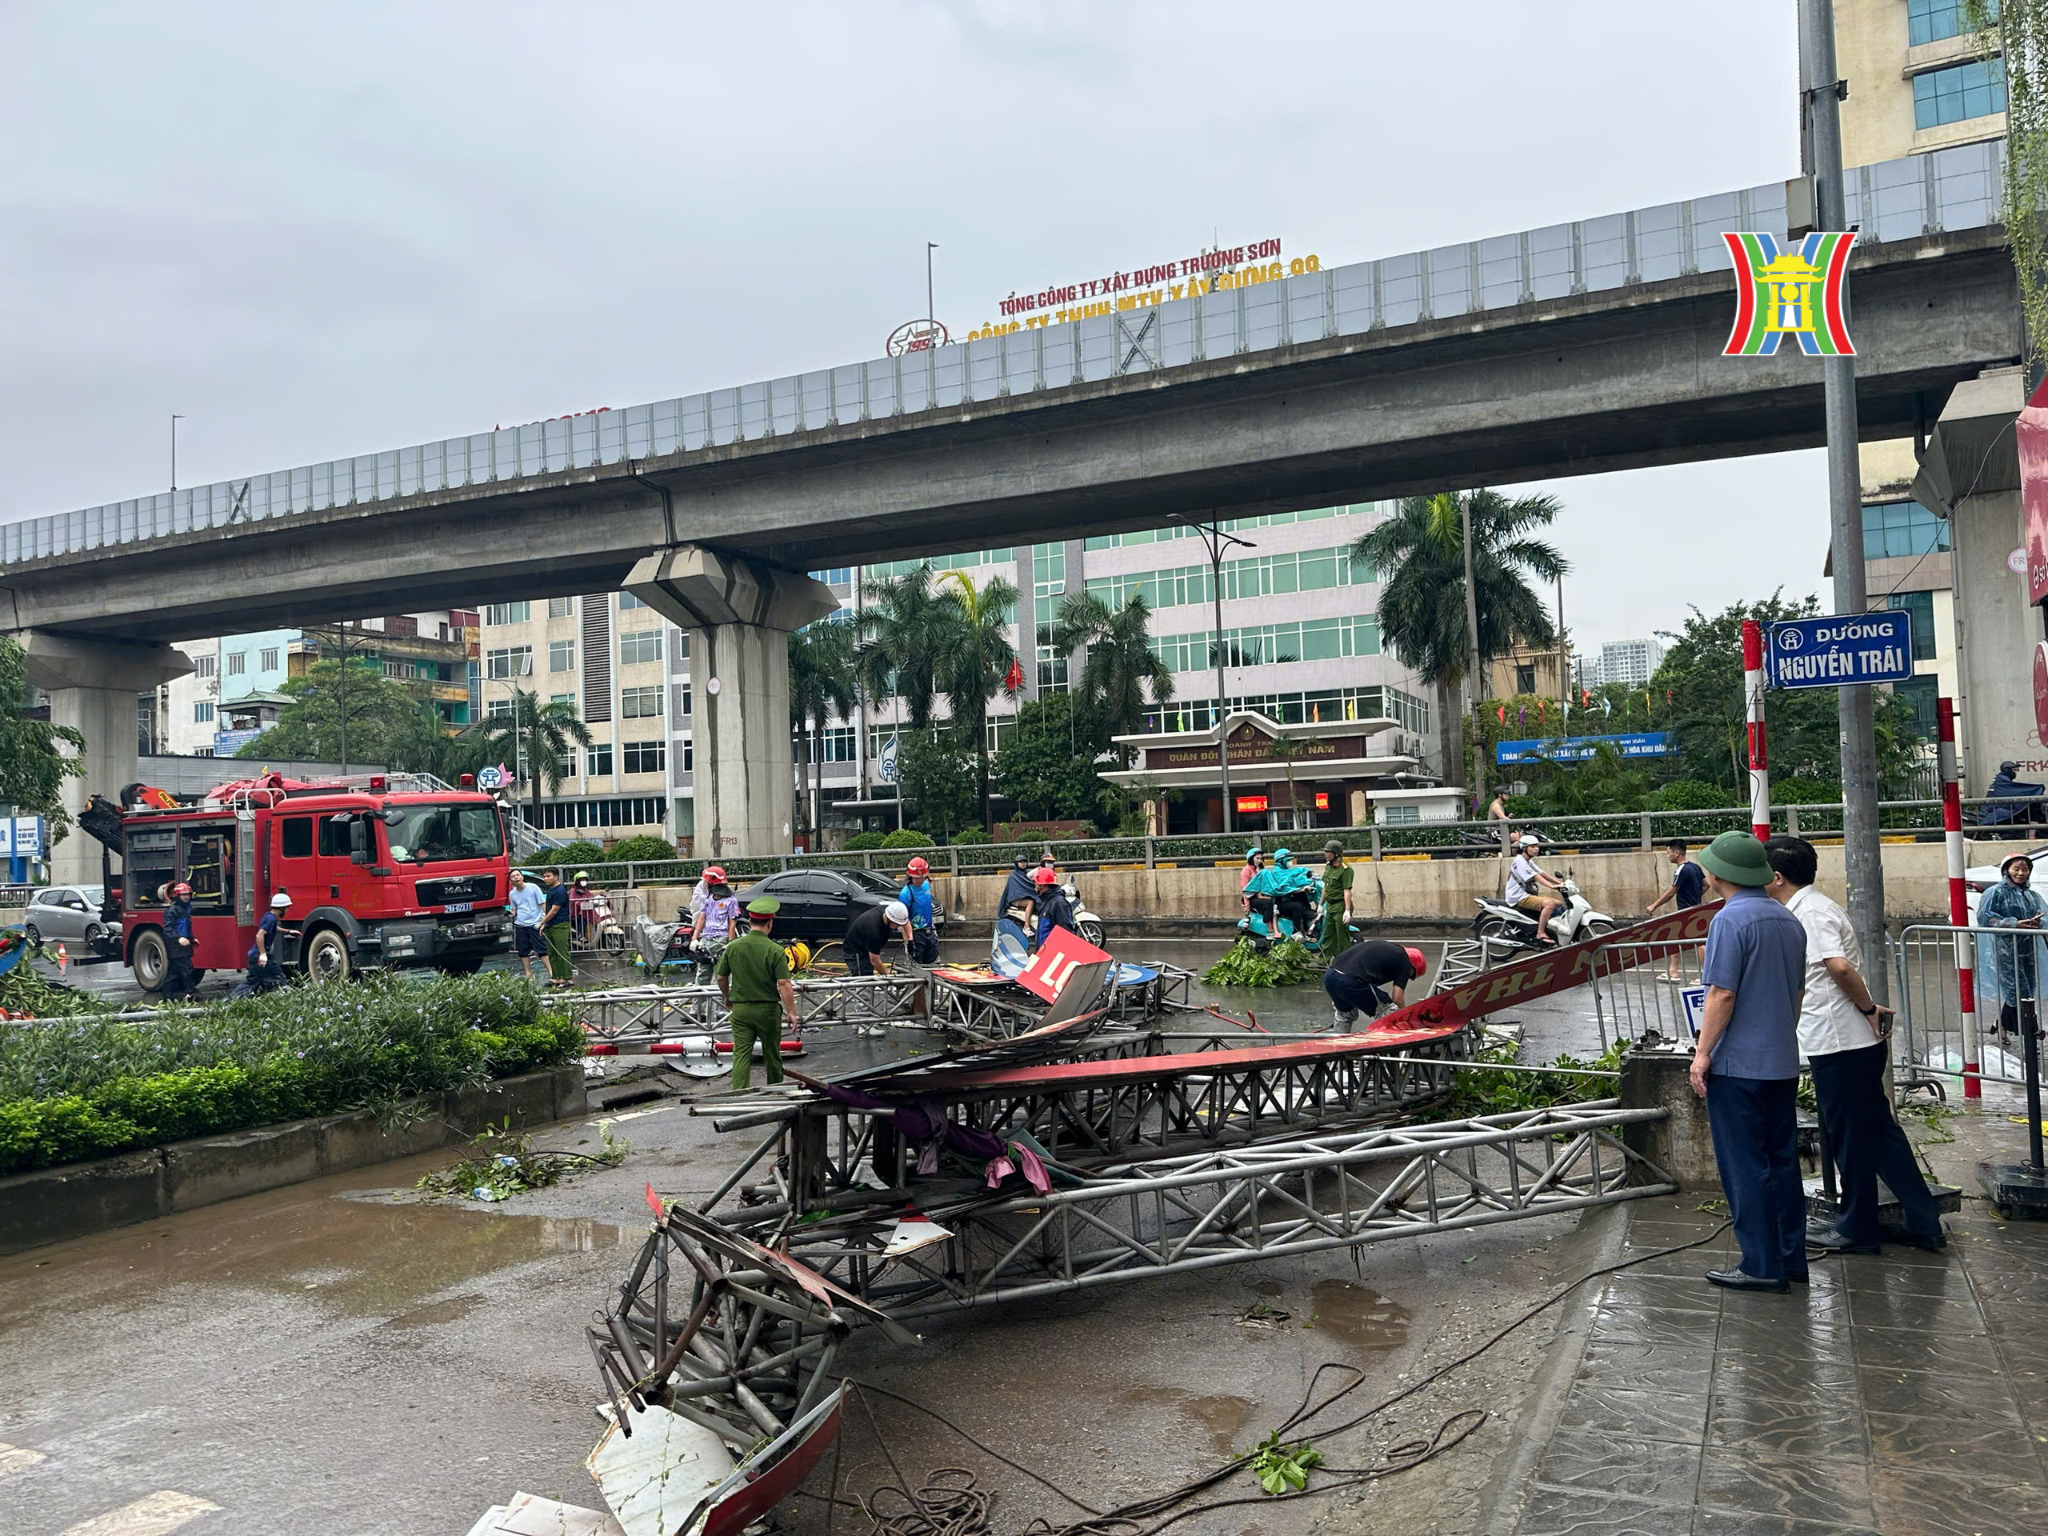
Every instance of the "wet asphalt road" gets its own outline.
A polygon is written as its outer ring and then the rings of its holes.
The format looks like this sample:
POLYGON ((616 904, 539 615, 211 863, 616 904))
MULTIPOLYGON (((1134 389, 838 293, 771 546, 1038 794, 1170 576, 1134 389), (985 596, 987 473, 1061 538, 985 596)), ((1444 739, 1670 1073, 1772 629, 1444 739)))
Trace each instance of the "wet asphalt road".
MULTIPOLYGON (((580 1464, 596 1438, 597 1380, 581 1331, 646 1231, 645 1186, 672 1198, 708 1194, 754 1143, 753 1133, 721 1137, 681 1100, 622 1109, 612 1119, 632 1148, 626 1164, 494 1205, 418 1202, 411 1184, 452 1157, 438 1153, 0 1260, 0 1444, 0 1490, 9 1536, 53 1536, 128 1509, 89 1536, 169 1530, 134 1511, 172 1508, 196 1536, 297 1532, 464 1533, 485 1507, 523 1489, 594 1507, 601 1501, 580 1464)), ((1588 1261, 1589 1239, 1566 1217, 1338 1253, 1176 1277, 927 1323, 923 1346, 905 1351, 865 1333, 839 1358, 844 1369, 926 1403, 1097 1505, 1158 1489, 1255 1442, 1293 1408, 1324 1361, 1363 1372, 1360 1402, 1394 1388, 1423 1361, 1443 1358, 1588 1261)), ((1478 1501, 1550 1325, 1545 1321, 1392 1417, 1382 1432, 1333 1445, 1362 1460, 1389 1440, 1426 1432, 1456 1406, 1486 1406, 1494 1416, 1454 1456, 1362 1495, 1204 1517, 1176 1529, 1199 1533, 1476 1529, 1478 1501)), ((1074 1512, 928 1422, 900 1410, 881 1414, 880 1430, 907 1471, 966 1464, 1002 1492, 997 1530, 1074 1512)), ((1282 997, 1209 994, 1235 1013, 1250 1002, 1273 1028, 1302 1027, 1328 1019, 1319 987, 1282 997)), ((1525 1016, 1535 1059, 1587 1046, 1584 1007, 1570 1003, 1525 1016)), ((809 1066, 829 1073, 906 1048, 829 1029, 814 1039, 809 1066)), ((844 1479, 865 1493, 889 1468, 864 1423, 846 1437, 844 1479)), ((1214 946, 1129 942, 1127 958, 1202 963, 1214 946)), ((593 1144, 597 1116, 540 1132, 540 1145, 593 1144)), ((796 1501, 780 1513, 790 1531, 823 1530, 821 1506, 796 1501)), ((720 1085, 685 1084, 691 1098, 714 1096, 720 1085)))

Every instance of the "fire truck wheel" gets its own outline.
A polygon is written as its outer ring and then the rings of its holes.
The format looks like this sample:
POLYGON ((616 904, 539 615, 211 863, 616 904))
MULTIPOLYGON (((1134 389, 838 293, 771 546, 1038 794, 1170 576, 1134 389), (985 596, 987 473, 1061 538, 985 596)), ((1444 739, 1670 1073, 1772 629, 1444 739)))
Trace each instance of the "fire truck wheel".
POLYGON ((482 965, 482 960, 479 956, 465 959, 444 961, 439 967, 444 973, 453 976, 467 976, 476 974, 482 965))
POLYGON ((351 974, 352 962, 346 942, 337 929, 320 928, 307 938, 304 956, 304 969, 307 976, 316 982, 345 981, 351 974))
POLYGON ((168 969, 168 949, 161 930, 153 927, 140 929, 135 936, 131 953, 131 968, 137 984, 146 992, 153 993, 160 991, 165 981, 168 969))

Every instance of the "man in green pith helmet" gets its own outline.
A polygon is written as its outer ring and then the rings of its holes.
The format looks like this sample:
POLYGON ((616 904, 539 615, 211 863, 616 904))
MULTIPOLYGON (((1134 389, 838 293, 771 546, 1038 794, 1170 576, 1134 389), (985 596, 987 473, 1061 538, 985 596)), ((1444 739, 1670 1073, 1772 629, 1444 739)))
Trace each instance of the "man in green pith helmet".
POLYGON ((765 1081, 772 1085, 782 1081, 780 1020, 786 1018, 793 1031, 797 1022, 793 982, 788 954, 769 936, 780 903, 773 897, 758 897, 745 907, 748 931, 725 945, 713 973, 729 1009, 734 1039, 731 1085, 736 1092, 750 1087, 753 1047, 758 1039, 763 1051, 765 1081))
POLYGON ((1322 925, 1318 946, 1324 954, 1334 957, 1349 947, 1354 871, 1344 863, 1344 849, 1341 842, 1333 839, 1325 844, 1326 861, 1322 878, 1323 896, 1322 925))

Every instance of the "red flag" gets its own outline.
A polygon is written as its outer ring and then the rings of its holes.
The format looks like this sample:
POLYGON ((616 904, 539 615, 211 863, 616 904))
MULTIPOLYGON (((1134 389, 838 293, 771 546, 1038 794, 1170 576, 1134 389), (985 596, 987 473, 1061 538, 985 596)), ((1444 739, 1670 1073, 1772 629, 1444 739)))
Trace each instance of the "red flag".
POLYGON ((665 1223, 667 1213, 665 1204, 649 1182, 646 1186, 646 1199, 647 1203, 654 1213, 657 1223, 665 1223))
POLYGON ((1499 721, 1503 726, 1505 724, 1506 716, 1505 705, 1502 704, 1497 707, 1497 713, 1499 721))
POLYGON ((1005 692, 1014 695, 1024 687, 1024 675, 1019 661, 1014 657, 1005 675, 1003 685, 1005 692))

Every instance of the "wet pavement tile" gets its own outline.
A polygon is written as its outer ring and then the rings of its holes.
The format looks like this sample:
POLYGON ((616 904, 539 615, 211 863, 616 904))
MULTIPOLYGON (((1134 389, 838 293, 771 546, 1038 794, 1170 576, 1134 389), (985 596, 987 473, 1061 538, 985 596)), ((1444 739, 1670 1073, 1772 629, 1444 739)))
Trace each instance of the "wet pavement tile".
POLYGON ((1724 1316, 1718 1343, 1719 1350, 1743 1353, 1779 1355, 1789 1359, 1852 1362, 1851 1329, 1845 1326, 1830 1326, 1798 1314, 1780 1313, 1733 1312, 1724 1316))
POLYGON ((1634 1307, 1656 1307, 1716 1314, 1720 1309, 1719 1293, 1698 1274, 1692 1277, 1647 1275, 1633 1270, 1613 1276, 1607 1281, 1602 1305, 1609 1308, 1634 1307))
POLYGON ((1720 1325, 1718 1313, 1653 1306, 1616 1306, 1602 1305, 1595 1315, 1591 1329, 1591 1337, 1602 1342, 1645 1345, 1666 1344, 1685 1344, 1711 1350, 1720 1325))
POLYGON ((2048 1530, 2048 1486, 2038 1483, 1999 1484, 1982 1477, 1931 1472, 1922 1468, 1880 1463, 1876 1469, 1877 1523, 1886 1536, 2011 1536, 2048 1530))
POLYGON ((1701 1463, 1699 1502, 1706 1505, 1817 1522, 1868 1526, 1876 1523, 1870 1463, 1861 1459, 1821 1460, 1806 1456, 1778 1457, 1746 1449, 1708 1447, 1701 1463))
POLYGON ((1790 1397, 1717 1393, 1710 1404, 1707 1438, 1708 1447, 1753 1452, 1784 1458, 1813 1458, 1823 1460, 1862 1460, 1868 1455, 1863 1417, 1852 1400, 1825 1394, 1790 1397))
POLYGON ((1872 1412, 1866 1414, 1873 1454, 1880 1464, 1943 1471, 1962 1471, 1991 1480, 2023 1483, 2043 1481, 2043 1472, 2037 1444, 2021 1425, 1998 1418, 1972 1418, 1924 1413, 1904 1414, 1872 1412))
POLYGON ((1707 1509, 1700 1509, 1695 1514, 1690 1536, 1880 1536, 1874 1528, 1791 1519, 1777 1515, 1707 1509))
POLYGON ((1877 1365, 1858 1365, 1857 1384, 1864 1409, 1874 1413, 1948 1415, 2020 1423, 2019 1406, 2011 1391, 1999 1379, 1986 1377, 1950 1378, 1918 1372, 1901 1372, 1877 1365))
POLYGON ((1970 1277, 1979 1302, 1987 1308, 1999 1304, 2042 1305, 2048 1302, 2048 1280, 2032 1272, 2001 1268, 1979 1267, 1973 1264, 1970 1270, 1970 1277))
POLYGON ((1544 1486, 1575 1491, 1625 1495, 1658 1503, 1689 1503, 1699 1474, 1702 1451, 1698 1444, 1680 1443, 1588 1430, 1561 1429, 1554 1434, 1536 1473, 1536 1481, 1544 1486))
POLYGON ((1845 1256, 1820 1262, 1841 1276, 1844 1284, 1853 1293, 1905 1294, 1966 1299, 1974 1294, 1962 1264, 1896 1263, 1884 1258, 1845 1256))
POLYGON ((1559 1421, 1560 1427, 1700 1445, 1707 1420, 1708 1399, 1705 1395, 1647 1391, 1580 1380, 1573 1383, 1565 1401, 1559 1421))
POLYGON ((1516 1530, 1516 1536, 1689 1536, 1694 1513, 1689 1500, 1683 1505, 1660 1505, 1619 1498, 1607 1494, 1577 1492, 1540 1487, 1534 1490, 1516 1530))
POLYGON ((1986 1331, 1984 1312, 1973 1299, 1863 1291, 1849 1293, 1852 1321, 1856 1327, 1896 1328, 1918 1330, 1947 1335, 1983 1335, 1986 1331))
POLYGON ((1851 1361, 1839 1359, 1821 1360, 1793 1356, 1723 1352, 1716 1358, 1713 1385, 1714 1397, 1796 1402, 1853 1401, 1858 1385, 1857 1369, 1851 1361))
POLYGON ((1933 1334, 1911 1329, 1853 1327, 1848 1331, 1855 1345, 1857 1362, 1906 1371, 1952 1372, 1967 1375, 1990 1375, 1998 1370, 1999 1362, 1990 1339, 1982 1336, 1933 1334))
POLYGON ((1587 1344, 1578 1373, 1581 1380, 1654 1392, 1668 1392, 1704 1396, 1708 1389, 1712 1366, 1712 1353, 1684 1345, 1643 1345, 1607 1344, 1596 1341, 1587 1344))

